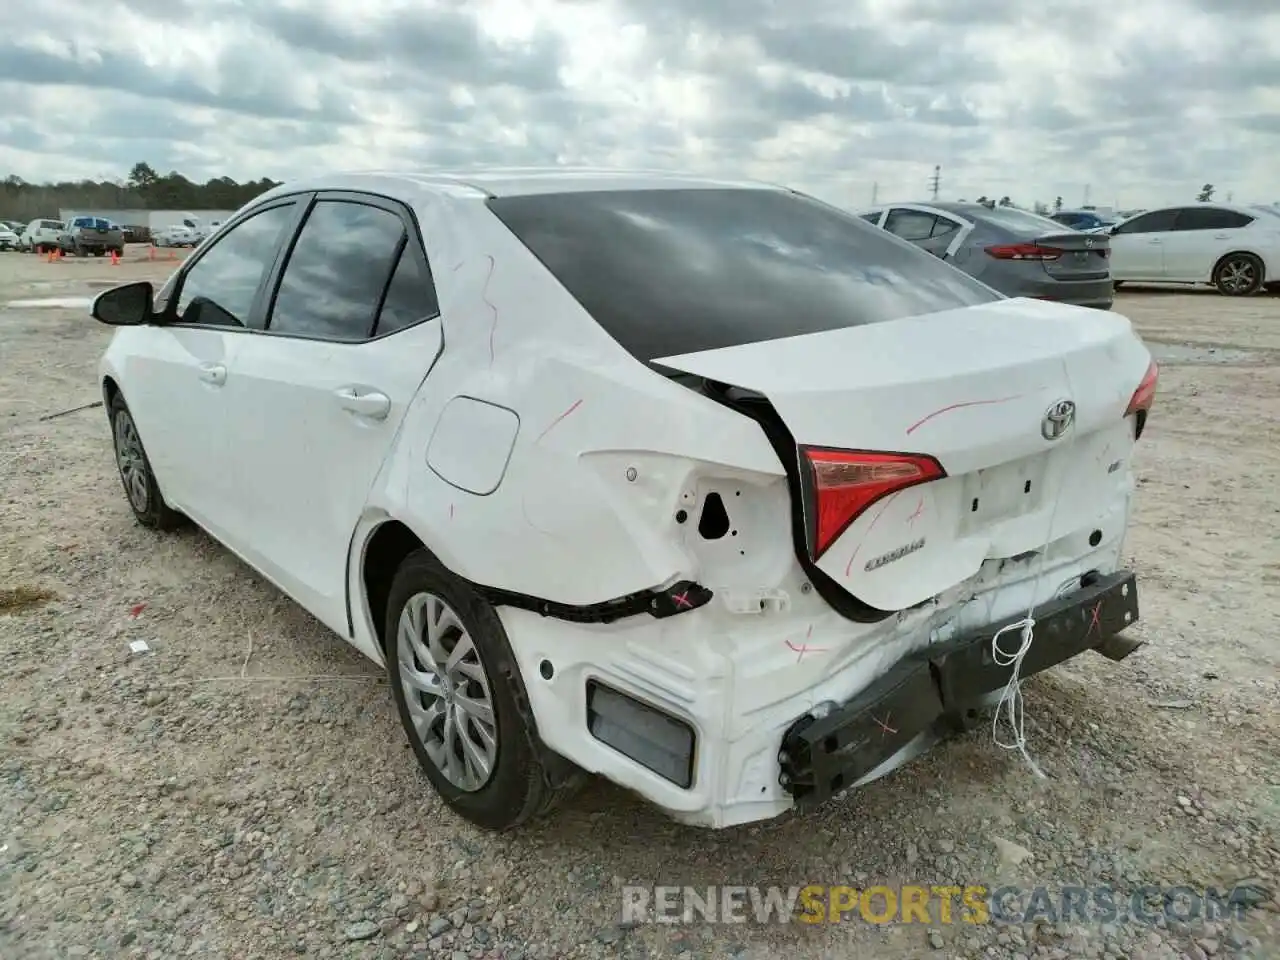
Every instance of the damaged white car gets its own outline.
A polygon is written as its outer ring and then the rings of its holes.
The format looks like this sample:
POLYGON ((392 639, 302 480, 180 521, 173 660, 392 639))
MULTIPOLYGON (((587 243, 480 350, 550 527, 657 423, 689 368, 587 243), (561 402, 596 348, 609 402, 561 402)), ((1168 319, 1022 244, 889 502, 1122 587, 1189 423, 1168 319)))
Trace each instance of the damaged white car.
POLYGON ((280 186, 250 203, 158 291, 136 282, 100 294, 93 315, 118 327, 100 370, 123 488, 140 523, 164 529, 192 519, 387 671, 394 700, 417 757, 446 805, 483 827, 509 828, 548 808, 589 770, 633 790, 685 822, 724 828, 811 805, 893 769, 1000 694, 1015 666, 1024 677, 1091 649, 1118 660, 1138 644, 1119 633, 1137 618, 1136 580, 1119 563, 1134 487, 1130 461, 1154 398, 1157 368, 1127 320, 1118 314, 1004 297, 932 256, 843 212, 784 188, 645 174, 521 171, 467 176, 351 175, 280 186), (1031 645, 1017 657, 993 657, 992 634, 1011 623, 1031 645))

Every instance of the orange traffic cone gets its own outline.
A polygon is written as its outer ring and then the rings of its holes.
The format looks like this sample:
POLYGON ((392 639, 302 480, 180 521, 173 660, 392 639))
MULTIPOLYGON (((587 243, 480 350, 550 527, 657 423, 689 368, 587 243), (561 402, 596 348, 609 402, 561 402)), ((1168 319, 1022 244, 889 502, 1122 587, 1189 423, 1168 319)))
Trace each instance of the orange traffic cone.
POLYGON ((117 251, 113 250, 111 252, 111 266, 118 266, 120 261, 119 255, 117 251))

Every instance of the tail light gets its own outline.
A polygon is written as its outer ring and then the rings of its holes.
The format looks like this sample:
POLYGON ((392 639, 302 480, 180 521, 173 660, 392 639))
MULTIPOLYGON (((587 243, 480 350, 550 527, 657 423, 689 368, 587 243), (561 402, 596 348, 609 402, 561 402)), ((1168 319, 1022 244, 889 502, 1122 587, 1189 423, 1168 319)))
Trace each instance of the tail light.
POLYGON ((1020 243, 1018 244, 998 245, 986 247, 985 252, 994 258, 1005 260, 1023 260, 1050 261, 1059 259, 1063 253, 1060 249, 1045 247, 1032 243, 1020 243))
POLYGON ((808 467, 807 475, 811 506, 809 524, 811 554, 815 562, 849 526, 873 504, 887 495, 912 486, 945 477, 945 470, 932 456, 880 453, 801 447, 801 454, 808 467))
POLYGON ((1135 416, 1135 440, 1139 438, 1144 430, 1147 416, 1153 404, 1158 383, 1159 370, 1156 362, 1152 359, 1145 374, 1130 400, 1125 412, 1126 417, 1135 416))

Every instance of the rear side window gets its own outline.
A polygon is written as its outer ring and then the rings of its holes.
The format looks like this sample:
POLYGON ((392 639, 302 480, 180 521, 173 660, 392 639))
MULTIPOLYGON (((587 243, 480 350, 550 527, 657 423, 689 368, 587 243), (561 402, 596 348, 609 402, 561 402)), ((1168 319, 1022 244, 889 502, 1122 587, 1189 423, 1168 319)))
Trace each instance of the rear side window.
POLYGON ((1000 300, 1000 296, 963 273, 853 216, 821 203, 780 190, 733 189, 728 188, 589 192, 490 199, 489 207, 612 337, 638 359, 643 360, 868 324, 1000 300))
POLYGON ((273 332, 336 340, 363 340, 371 337, 378 308, 406 231, 398 215, 379 207, 347 201, 319 200, 310 211, 284 269, 267 328, 273 332))
POLYGON ((906 209, 894 209, 889 215, 883 228, 905 240, 912 241, 926 240, 930 238, 934 229, 937 217, 932 214, 906 209))
POLYGON ((1235 229, 1247 226, 1254 218, 1232 210, 1209 207, 1190 207, 1179 210, 1174 230, 1181 231, 1235 229))
POLYGON ((375 335, 381 336, 401 330, 422 320, 434 316, 439 312, 432 282, 411 247, 405 244, 387 290, 375 328, 375 335))

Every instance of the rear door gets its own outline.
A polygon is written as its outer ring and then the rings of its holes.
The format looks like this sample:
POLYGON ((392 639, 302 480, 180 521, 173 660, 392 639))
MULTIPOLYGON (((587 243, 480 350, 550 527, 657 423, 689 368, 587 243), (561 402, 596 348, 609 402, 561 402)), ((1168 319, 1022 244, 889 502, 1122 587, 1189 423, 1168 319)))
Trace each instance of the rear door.
POLYGON ((1237 248, 1240 238, 1239 231, 1253 222, 1255 218, 1233 210, 1205 205, 1179 209, 1172 230, 1163 239, 1163 259, 1166 278, 1174 281, 1206 282, 1210 280, 1214 266, 1223 255, 1237 248))
POLYGON ((1158 282, 1165 279, 1164 244, 1173 229, 1179 211, 1176 207, 1144 213, 1113 228, 1110 239, 1112 277, 1117 280, 1158 282))
POLYGON ((245 339, 227 373, 226 397, 240 539, 232 546, 334 630, 349 636, 345 578, 350 538, 408 406, 443 345, 431 272, 410 212, 393 201, 364 194, 319 193, 277 275, 265 333, 245 339))

